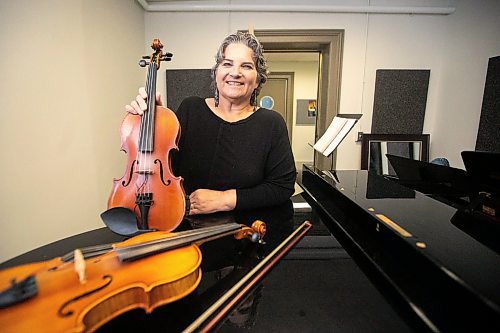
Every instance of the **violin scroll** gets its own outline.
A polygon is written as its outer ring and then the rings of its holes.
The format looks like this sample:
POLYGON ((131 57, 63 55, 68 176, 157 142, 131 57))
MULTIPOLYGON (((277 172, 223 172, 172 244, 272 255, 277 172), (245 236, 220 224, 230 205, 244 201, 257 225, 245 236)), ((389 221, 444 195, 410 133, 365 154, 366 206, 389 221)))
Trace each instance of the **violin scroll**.
POLYGON ((263 238, 266 232, 266 226, 265 222, 258 220, 257 220, 253 222, 251 227, 250 227, 243 225, 242 226, 241 230, 239 231, 235 234, 235 238, 239 240, 240 239, 246 238, 251 240, 252 242, 256 242, 263 243, 263 238))
POLYGON ((152 43, 151 48, 155 51, 151 56, 147 55, 148 56, 143 56, 141 60, 139 62, 140 67, 144 67, 151 64, 151 62, 150 61, 146 61, 146 59, 150 60, 151 58, 156 64, 157 71, 160 67, 160 61, 171 61, 173 54, 168 52, 164 54, 162 52, 163 45, 160 41, 159 39, 154 39, 152 43))

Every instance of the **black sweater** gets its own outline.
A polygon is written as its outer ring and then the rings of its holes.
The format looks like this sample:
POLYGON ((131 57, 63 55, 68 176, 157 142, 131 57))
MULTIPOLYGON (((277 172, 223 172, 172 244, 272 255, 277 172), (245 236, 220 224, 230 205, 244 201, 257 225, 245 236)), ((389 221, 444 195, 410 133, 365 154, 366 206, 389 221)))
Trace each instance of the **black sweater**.
POLYGON ((187 195, 198 189, 227 190, 236 188, 237 198, 236 209, 249 209, 280 204, 287 200, 293 194, 296 172, 293 156, 284 119, 276 112, 261 107, 247 118, 236 122, 228 122, 215 115, 209 108, 204 99, 197 97, 189 97, 182 102, 176 113, 181 126, 179 145, 179 153, 173 155, 172 164, 174 174, 184 178, 183 184, 187 195))

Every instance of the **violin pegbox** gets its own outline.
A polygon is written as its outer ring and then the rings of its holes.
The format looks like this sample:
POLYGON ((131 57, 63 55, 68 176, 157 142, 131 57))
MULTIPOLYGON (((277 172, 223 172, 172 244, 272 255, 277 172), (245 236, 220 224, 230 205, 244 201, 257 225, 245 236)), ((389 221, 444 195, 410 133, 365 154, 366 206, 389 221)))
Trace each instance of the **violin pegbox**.
POLYGON ((143 67, 152 63, 156 63, 156 69, 160 69, 160 62, 163 61, 171 61, 173 54, 169 52, 163 53, 162 54, 163 45, 160 41, 159 39, 154 39, 152 43, 151 47, 154 51, 155 52, 151 55, 143 56, 139 63, 140 66, 143 67), (150 61, 145 61, 148 60, 150 61))

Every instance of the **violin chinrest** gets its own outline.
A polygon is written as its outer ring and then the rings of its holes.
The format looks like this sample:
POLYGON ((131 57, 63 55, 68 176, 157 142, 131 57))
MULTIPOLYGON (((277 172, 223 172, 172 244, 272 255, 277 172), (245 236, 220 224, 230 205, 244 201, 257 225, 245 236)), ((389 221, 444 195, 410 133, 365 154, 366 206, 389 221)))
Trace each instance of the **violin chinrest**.
POLYGON ((100 214, 101 218, 106 226, 112 231, 117 234, 130 237, 149 232, 157 230, 154 229, 139 229, 137 220, 136 216, 133 211, 127 208, 123 207, 113 207, 100 214))

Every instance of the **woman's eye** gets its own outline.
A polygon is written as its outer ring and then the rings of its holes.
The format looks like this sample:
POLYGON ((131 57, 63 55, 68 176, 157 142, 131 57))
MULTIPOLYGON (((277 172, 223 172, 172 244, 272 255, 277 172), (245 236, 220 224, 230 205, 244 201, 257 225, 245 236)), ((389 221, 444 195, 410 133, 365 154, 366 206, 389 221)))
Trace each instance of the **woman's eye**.
POLYGON ((232 64, 228 62, 224 62, 223 61, 222 66, 226 67, 230 67, 231 65, 232 64))

